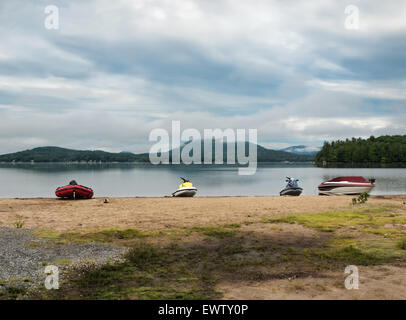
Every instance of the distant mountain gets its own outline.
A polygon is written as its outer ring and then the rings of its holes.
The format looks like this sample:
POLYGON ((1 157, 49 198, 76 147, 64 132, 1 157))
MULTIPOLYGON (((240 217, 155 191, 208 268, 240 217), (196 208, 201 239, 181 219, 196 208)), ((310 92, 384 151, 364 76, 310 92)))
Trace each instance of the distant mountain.
POLYGON ((273 162, 284 161, 299 162, 303 162, 314 161, 315 155, 316 154, 299 154, 288 152, 281 150, 275 150, 267 149, 259 145, 258 146, 258 162, 273 162))
MULTIPOLYGON (((99 150, 76 150, 50 146, 48 147, 41 147, 14 153, 0 155, 0 162, 145 162, 149 162, 149 153, 137 154, 129 152, 112 153, 99 150)), ((285 161, 296 162, 314 161, 314 155, 302 155, 284 151, 267 149, 259 145, 254 145, 257 149, 258 162, 281 162, 285 161)), ((227 159, 227 143, 223 143, 223 159, 225 163, 227 159)), ((212 145, 212 158, 214 164, 215 151, 214 142, 212 145)), ((249 143, 245 142, 246 155, 249 149, 249 143)), ((204 152, 204 145, 201 141, 202 153, 202 160, 204 152)), ((169 153, 170 162, 172 158, 173 149, 169 153)), ((182 151, 188 143, 185 143, 180 147, 182 151)))
POLYGON ((2 155, 0 155, 0 162, 78 162, 122 162, 133 162, 137 161, 142 162, 148 162, 149 160, 148 155, 143 154, 141 155, 136 155, 132 153, 113 153, 97 150, 93 151, 85 150, 75 150, 50 146, 48 147, 40 147, 29 150, 2 155))
MULTIPOLYGON (((253 145, 257 147, 257 162, 282 162, 286 161, 295 162, 303 162, 314 161, 315 154, 303 155, 277 150, 273 150, 265 148, 259 145, 253 145)), ((190 143, 194 143, 197 148, 200 143, 201 153, 201 160, 203 163, 204 145, 204 141, 195 141, 193 142, 187 142, 182 144, 180 148, 175 149, 176 151, 180 149, 180 153, 190 143)), ((223 160, 225 164, 227 160, 227 148, 233 144, 237 147, 236 143, 223 143, 223 160)), ((250 142, 237 142, 238 147, 245 147, 246 155, 248 154, 250 142), (245 143, 245 146, 240 145, 245 143)), ((211 146, 212 148, 212 158, 213 164, 215 157, 215 144, 213 139, 211 146)), ((172 162, 172 155, 175 150, 169 150, 169 161, 172 162)), ((190 156, 194 155, 191 152, 190 156)), ((238 159, 235 159, 236 164, 238 159)))
POLYGON ((300 145, 296 146, 291 146, 280 150, 283 151, 300 155, 311 155, 315 156, 317 153, 321 148, 310 147, 303 145, 300 145))

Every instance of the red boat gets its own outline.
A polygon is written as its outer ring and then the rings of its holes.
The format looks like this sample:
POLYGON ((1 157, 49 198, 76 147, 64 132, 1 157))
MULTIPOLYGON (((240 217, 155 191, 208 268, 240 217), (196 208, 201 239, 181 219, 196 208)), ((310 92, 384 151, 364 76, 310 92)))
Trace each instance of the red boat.
POLYGON ((61 198, 70 199, 89 199, 93 197, 94 193, 92 189, 81 185, 77 185, 76 181, 72 181, 69 185, 57 188, 55 192, 56 196, 61 198))

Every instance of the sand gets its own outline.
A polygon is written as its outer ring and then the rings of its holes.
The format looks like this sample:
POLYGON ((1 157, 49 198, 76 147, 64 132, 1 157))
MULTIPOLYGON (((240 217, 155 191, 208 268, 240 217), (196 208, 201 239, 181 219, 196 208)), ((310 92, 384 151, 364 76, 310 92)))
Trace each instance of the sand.
MULTIPOLYGON (((289 246, 290 241, 294 244, 299 239, 305 245, 314 238, 314 231, 298 225, 284 225, 284 232, 280 234, 269 226, 259 223, 263 217, 277 217, 335 210, 350 207, 352 197, 342 196, 333 197, 311 196, 294 197, 273 197, 218 197, 174 198, 110 198, 108 203, 104 203, 104 198, 70 201, 54 199, 0 199, 0 226, 13 228, 16 221, 24 221, 23 228, 38 230, 48 230, 60 232, 72 231, 81 232, 111 228, 134 228, 145 231, 149 231, 196 226, 213 226, 250 221, 254 223, 244 225, 241 230, 252 231, 258 234, 264 233, 270 241, 279 241, 284 245, 289 246)), ((346 290, 344 286, 345 270, 316 274, 308 277, 288 278, 249 282, 224 280, 219 283, 217 289, 224 293, 223 299, 406 299, 406 266, 400 262, 393 265, 365 266, 360 268, 360 290, 346 290)), ((398 205, 406 201, 406 196, 378 196, 370 198, 369 204, 391 204, 398 205)))
POLYGON ((222 299, 235 300, 233 299, 254 300, 301 300, 306 299, 321 300, 406 300, 406 266, 400 266, 382 265, 380 266, 359 266, 359 284, 358 289, 346 289, 344 283, 345 279, 348 275, 343 272, 321 272, 319 276, 291 279, 275 279, 267 281, 248 283, 222 283, 217 288, 225 293, 222 299))
MULTIPOLYGON (((344 196, 334 197, 312 196, 290 197, 207 197, 185 198, 111 198, 108 203, 104 203, 104 198, 99 198, 88 200, 30 199, 0 199, 0 226, 14 226, 15 221, 24 221, 24 227, 37 230, 73 231, 113 228, 136 228, 140 230, 159 230, 167 228, 178 228, 194 226, 203 226, 236 223, 249 220, 257 221, 258 218, 327 211, 346 207, 350 205, 352 197, 344 196)), ((397 203, 406 197, 399 196, 393 197, 372 197, 369 203, 397 203)))

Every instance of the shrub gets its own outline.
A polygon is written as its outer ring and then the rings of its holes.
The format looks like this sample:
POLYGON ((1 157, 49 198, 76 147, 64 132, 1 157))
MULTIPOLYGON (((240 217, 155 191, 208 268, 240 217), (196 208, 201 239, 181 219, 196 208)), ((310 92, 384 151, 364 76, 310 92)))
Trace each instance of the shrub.
POLYGON ((17 229, 21 229, 24 225, 24 221, 20 220, 19 220, 15 222, 14 225, 17 229))

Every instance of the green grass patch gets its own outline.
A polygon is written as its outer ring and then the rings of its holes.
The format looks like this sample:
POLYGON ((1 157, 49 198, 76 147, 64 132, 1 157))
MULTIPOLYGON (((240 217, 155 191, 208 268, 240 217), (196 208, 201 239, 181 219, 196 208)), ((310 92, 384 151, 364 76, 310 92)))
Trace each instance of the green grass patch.
POLYGON ((41 238, 52 239, 57 239, 59 238, 61 234, 50 230, 42 230, 34 233, 34 235, 41 238))
POLYGON ((112 242, 118 240, 128 240, 144 238, 149 236, 149 233, 140 231, 141 230, 131 228, 125 229, 121 229, 112 228, 93 232, 85 233, 66 233, 61 235, 61 238, 66 239, 72 241, 81 241, 108 242, 112 242))
POLYGON ((398 247, 393 239, 343 239, 333 238, 326 243, 326 247, 323 249, 305 249, 305 252, 320 257, 323 263, 327 261, 345 264, 374 265, 393 262, 394 260, 406 258, 404 252, 398 247))
POLYGON ((108 229, 88 232, 74 232, 58 233, 50 231, 45 230, 41 231, 35 233, 36 236, 43 238, 52 239, 56 239, 62 244, 66 243, 66 241, 87 242, 94 242, 109 243, 122 240, 128 240, 139 239, 147 237, 153 234, 149 232, 144 232, 137 229, 131 228, 125 229, 112 228, 108 229))
POLYGON ((375 207, 355 208, 344 210, 329 211, 325 212, 300 215, 295 215, 277 218, 265 218, 261 221, 268 223, 287 223, 292 224, 297 223, 304 226, 326 232, 331 232, 344 227, 380 227, 386 224, 406 224, 406 216, 396 215, 388 211, 393 209, 393 206, 381 206, 379 207, 375 207))
POLYGON ((331 248, 327 250, 311 250, 307 251, 310 255, 315 256, 325 262, 331 263, 332 262, 339 263, 343 265, 348 265, 352 264, 357 265, 375 265, 381 263, 382 261, 381 257, 363 251, 350 245, 350 246, 345 247, 337 249, 331 248))
POLYGON ((405 231, 395 228, 366 228, 361 230, 363 232, 369 233, 382 236, 385 237, 395 237, 406 234, 405 231))
POLYGON ((162 264, 166 262, 166 256, 162 249, 158 247, 148 243, 139 243, 130 250, 126 255, 126 259, 133 265, 139 268, 147 268, 152 265, 162 264))
POLYGON ((226 228, 239 228, 241 227, 241 223, 230 223, 232 224, 227 224, 223 226, 226 228))
POLYGON ((81 271, 79 275, 72 274, 70 280, 56 292, 41 292, 51 299, 75 299, 79 297, 87 299, 128 299, 132 298, 139 299, 207 299, 220 297, 214 290, 214 278, 202 268, 199 261, 200 257, 198 249, 187 252, 175 245, 171 245, 163 247, 150 243, 140 242, 132 247, 126 255, 125 262, 115 265, 107 265, 99 267, 89 266, 81 271))
POLYGON ((236 232, 235 228, 230 228, 218 226, 206 226, 202 227, 193 227, 192 230, 201 234, 212 237, 221 238, 233 237, 236 233, 236 232))
POLYGON ((406 239, 404 240, 402 240, 397 243, 398 248, 402 250, 406 250, 406 239))
POLYGON ((22 298, 27 292, 24 288, 9 286, 11 287, 5 287, 4 290, 0 291, 0 300, 16 300, 22 298))
POLYGON ((56 259, 58 260, 54 260, 53 263, 53 264, 64 265, 68 265, 72 264, 72 259, 56 259))
POLYGON ((26 246, 32 248, 36 248, 41 246, 42 245, 38 242, 29 242, 31 243, 27 243, 26 246))
POLYGON ((400 259, 404 260, 406 257, 405 253, 397 246, 397 242, 392 239, 388 238, 383 238, 385 239, 379 238, 381 239, 369 239, 354 241, 355 245, 366 253, 374 256, 383 261, 381 262, 387 262, 389 263, 395 260, 399 260, 400 259))

